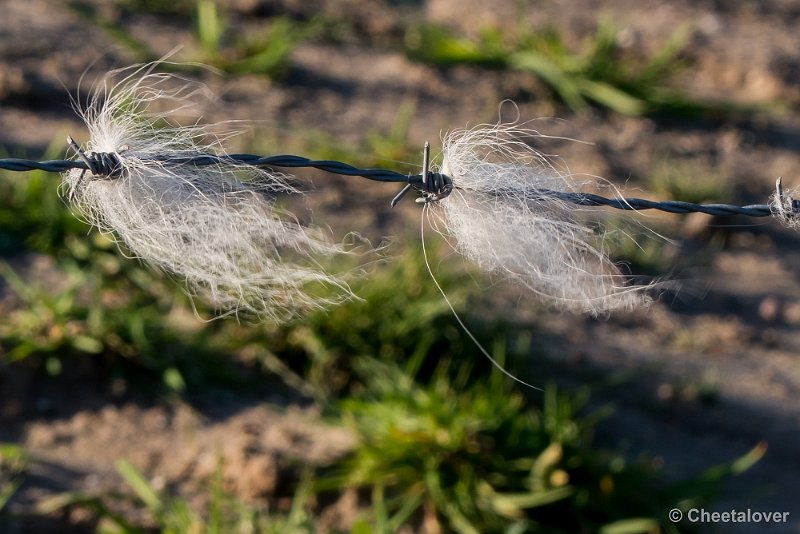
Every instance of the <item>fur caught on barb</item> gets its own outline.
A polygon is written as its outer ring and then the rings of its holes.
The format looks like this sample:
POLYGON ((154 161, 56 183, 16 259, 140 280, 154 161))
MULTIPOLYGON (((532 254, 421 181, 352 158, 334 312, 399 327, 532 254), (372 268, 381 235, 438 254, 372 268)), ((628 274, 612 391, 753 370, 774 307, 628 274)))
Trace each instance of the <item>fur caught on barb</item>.
POLYGON ((299 194, 280 173, 243 165, 225 163, 204 167, 165 163, 163 158, 221 153, 220 140, 212 134, 212 126, 179 126, 174 120, 201 90, 195 85, 183 83, 175 76, 152 72, 157 63, 113 73, 94 91, 87 105, 79 110, 89 130, 88 152, 116 154, 122 169, 115 177, 98 177, 75 169, 64 174, 62 191, 88 221, 102 231, 115 234, 130 253, 157 268, 184 278, 190 294, 201 297, 222 312, 241 313, 275 321, 285 320, 306 311, 326 307, 353 296, 345 282, 321 268, 321 260, 347 252, 343 246, 332 242, 323 230, 302 226, 292 214, 275 206, 276 194, 299 194), (323 296, 309 292, 310 286, 323 296), (114 75, 123 79, 113 84, 114 75))
POLYGON ((645 286, 633 286, 604 252, 602 237, 589 227, 581 217, 591 209, 577 206, 536 192, 543 191, 574 192, 587 183, 575 181, 570 175, 558 171, 539 153, 521 140, 538 134, 514 125, 498 124, 451 132, 444 138, 442 173, 452 178, 454 191, 430 210, 439 216, 432 223, 439 232, 454 239, 456 249, 484 270, 522 284, 541 297, 563 309, 595 315, 642 306, 651 302, 645 286))
POLYGON ((784 191, 781 178, 778 178, 776 185, 776 190, 770 197, 769 202, 769 206, 773 216, 779 220, 785 226, 792 229, 796 229, 800 228, 800 203, 797 199, 800 194, 800 188, 794 188, 784 191))

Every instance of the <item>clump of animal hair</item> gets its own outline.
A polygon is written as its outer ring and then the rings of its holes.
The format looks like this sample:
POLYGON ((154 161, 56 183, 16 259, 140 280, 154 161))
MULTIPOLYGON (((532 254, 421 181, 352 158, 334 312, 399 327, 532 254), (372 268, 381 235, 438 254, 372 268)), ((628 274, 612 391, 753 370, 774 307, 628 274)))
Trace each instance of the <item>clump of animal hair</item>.
POLYGON ((600 184, 577 180, 567 172, 559 171, 541 154, 524 141, 539 133, 514 124, 494 124, 450 132, 443 140, 443 163, 440 171, 452 179, 454 190, 431 212, 440 215, 433 222, 438 232, 453 238, 455 248, 485 271, 519 283, 558 308, 595 316, 644 306, 651 302, 646 286, 629 284, 629 279, 607 255, 602 237, 583 217, 589 209, 540 193, 544 190, 558 192, 576 192, 587 186, 600 184))
POLYGON ((800 188, 793 188, 789 189, 784 193, 780 184, 777 191, 773 192, 769 199, 769 206, 773 216, 779 220, 783 225, 791 229, 796 229, 800 228, 800 218, 794 209, 793 205, 800 194, 800 188))
POLYGON ((293 214, 276 206, 277 194, 300 194, 281 173, 251 166, 222 162, 209 166, 177 165, 164 159, 210 154, 223 155, 220 138, 213 133, 213 125, 179 125, 174 118, 183 114, 204 88, 171 75, 152 72, 156 64, 114 72, 99 83, 81 112, 89 131, 88 152, 116 154, 122 169, 114 177, 99 177, 76 169, 63 174, 62 191, 90 224, 117 237, 122 249, 156 268, 184 279, 189 293, 210 303, 220 313, 235 313, 280 322, 315 309, 325 308, 352 297, 346 281, 322 268, 322 263, 347 252, 345 247, 332 241, 327 231, 301 225, 293 214))

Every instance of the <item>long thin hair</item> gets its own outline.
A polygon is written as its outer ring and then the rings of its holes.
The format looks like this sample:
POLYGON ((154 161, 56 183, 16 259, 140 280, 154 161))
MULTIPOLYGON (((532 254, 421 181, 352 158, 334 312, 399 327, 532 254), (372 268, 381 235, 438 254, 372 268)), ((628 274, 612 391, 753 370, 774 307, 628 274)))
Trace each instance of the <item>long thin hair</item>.
POLYGON ((544 190, 558 192, 574 192, 589 184, 555 168, 545 157, 522 140, 539 134, 516 124, 491 124, 448 133, 443 140, 443 163, 440 171, 453 179, 454 191, 430 211, 433 216, 432 223, 439 232, 452 239, 457 250, 485 271, 523 285, 535 294, 562 309, 595 315, 647 305, 651 300, 646 285, 628 285, 628 279, 608 256, 602 237, 581 216, 588 210, 541 193, 544 190))
POLYGON ((301 225, 292 213, 275 205, 277 194, 299 194, 282 173, 228 162, 201 167, 164 162, 164 158, 192 157, 201 154, 223 154, 221 140, 213 132, 213 125, 179 125, 175 120, 203 90, 201 86, 168 74, 154 73, 155 63, 113 72, 95 88, 87 104, 79 110, 90 132, 88 151, 114 153, 121 163, 121 173, 111 178, 84 176, 81 170, 64 173, 62 191, 89 223, 118 237, 122 249, 156 268, 183 278, 189 293, 207 301, 219 311, 250 314, 279 322, 313 309, 323 308, 353 296, 344 280, 322 268, 321 261, 347 252, 344 246, 334 242, 325 230, 301 225))

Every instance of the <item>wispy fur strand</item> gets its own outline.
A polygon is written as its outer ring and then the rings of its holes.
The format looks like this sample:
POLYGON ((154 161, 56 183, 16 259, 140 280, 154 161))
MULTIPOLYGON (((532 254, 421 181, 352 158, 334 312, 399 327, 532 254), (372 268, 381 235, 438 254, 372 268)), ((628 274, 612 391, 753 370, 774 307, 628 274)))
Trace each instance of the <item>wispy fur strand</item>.
POLYGON ((321 268, 319 260, 345 253, 344 247, 331 241, 325 231, 302 226, 292 214, 276 206, 274 195, 298 193, 282 174, 248 166, 225 163, 203 168, 158 162, 157 157, 221 153, 220 143, 208 126, 178 126, 174 120, 196 93, 198 87, 184 84, 175 90, 175 76, 152 73, 152 64, 127 72, 122 80, 114 84, 107 78, 95 91, 81 113, 90 132, 88 151, 116 153, 123 169, 117 178, 81 177, 82 171, 75 170, 64 173, 62 191, 88 222, 105 232, 115 234, 124 245, 124 249, 152 266, 185 279, 189 293, 202 297, 222 312, 245 313, 278 322, 307 311, 328 306, 352 296, 345 282, 321 268))
POLYGON ((521 140, 537 133, 514 125, 498 124, 451 132, 444 139, 442 172, 453 179, 454 191, 429 212, 440 215, 434 223, 438 231, 453 238, 457 250, 484 270, 521 284, 537 295, 563 309, 597 315, 619 310, 627 310, 648 304, 651 300, 644 286, 631 286, 619 269, 608 257, 602 245, 602 238, 581 219, 580 213, 583 209, 554 198, 544 198, 536 192, 542 190, 573 192, 587 184, 558 171, 539 153, 521 140))

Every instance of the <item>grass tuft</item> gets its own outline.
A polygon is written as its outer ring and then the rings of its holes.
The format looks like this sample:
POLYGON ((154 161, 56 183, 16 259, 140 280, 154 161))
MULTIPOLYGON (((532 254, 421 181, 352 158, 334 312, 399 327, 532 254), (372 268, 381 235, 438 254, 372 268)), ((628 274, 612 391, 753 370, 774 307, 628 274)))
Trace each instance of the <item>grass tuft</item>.
POLYGON ((504 31, 499 28, 485 28, 477 41, 461 38, 442 26, 423 25, 409 30, 406 37, 406 53, 411 59, 439 66, 470 65, 492 69, 509 70, 531 73, 546 86, 574 112, 583 113, 591 105, 626 115, 680 115, 684 116, 741 114, 767 110, 767 106, 746 106, 724 101, 704 101, 693 99, 674 86, 676 75, 684 71, 688 64, 685 51, 691 32, 690 26, 681 27, 651 56, 635 56, 620 46, 619 29, 609 17, 601 17, 594 35, 588 38, 579 52, 569 50, 562 35, 553 27, 538 31, 522 26, 515 32, 504 31))

